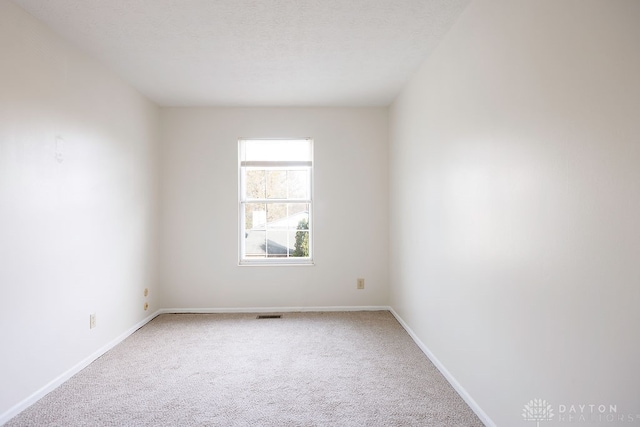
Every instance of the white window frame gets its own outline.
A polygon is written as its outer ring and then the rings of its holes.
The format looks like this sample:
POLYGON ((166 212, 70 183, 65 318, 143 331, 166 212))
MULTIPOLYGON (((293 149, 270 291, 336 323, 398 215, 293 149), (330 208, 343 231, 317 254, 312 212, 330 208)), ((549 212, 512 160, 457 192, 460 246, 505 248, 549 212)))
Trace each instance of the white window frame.
POLYGON ((313 228, 314 222, 313 218, 314 180, 314 152, 313 139, 308 137, 301 138, 239 138, 238 143, 238 210, 239 266, 308 265, 314 265, 313 250, 314 233, 313 228), (245 258, 246 233, 245 222, 245 203, 303 203, 309 205, 308 219, 309 257, 294 257, 290 256, 269 258, 245 258), (309 167, 309 199, 245 199, 243 177, 243 169, 251 167, 279 168, 278 169, 309 167), (310 145, 310 161, 242 161, 243 143, 247 141, 299 141, 306 140, 310 145))

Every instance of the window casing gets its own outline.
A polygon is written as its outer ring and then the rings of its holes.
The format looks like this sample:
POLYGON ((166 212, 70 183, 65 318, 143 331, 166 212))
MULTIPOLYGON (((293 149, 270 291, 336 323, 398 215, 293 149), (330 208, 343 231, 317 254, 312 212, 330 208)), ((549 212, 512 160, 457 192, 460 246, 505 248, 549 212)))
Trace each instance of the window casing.
POLYGON ((309 264, 313 264, 313 228, 312 201, 313 179, 313 141, 309 138, 300 139, 239 139, 239 265, 309 264))

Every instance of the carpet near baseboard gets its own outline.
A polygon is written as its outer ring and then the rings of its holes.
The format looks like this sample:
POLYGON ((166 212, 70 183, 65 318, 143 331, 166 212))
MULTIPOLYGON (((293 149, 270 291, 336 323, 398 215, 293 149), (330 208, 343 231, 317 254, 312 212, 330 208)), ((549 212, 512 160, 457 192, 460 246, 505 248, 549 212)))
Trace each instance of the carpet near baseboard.
POLYGON ((11 420, 5 426, 344 426, 483 426, 481 422, 390 313, 385 311, 374 312, 284 313, 280 319, 256 319, 256 314, 166 314, 159 316, 32 406, 11 420))

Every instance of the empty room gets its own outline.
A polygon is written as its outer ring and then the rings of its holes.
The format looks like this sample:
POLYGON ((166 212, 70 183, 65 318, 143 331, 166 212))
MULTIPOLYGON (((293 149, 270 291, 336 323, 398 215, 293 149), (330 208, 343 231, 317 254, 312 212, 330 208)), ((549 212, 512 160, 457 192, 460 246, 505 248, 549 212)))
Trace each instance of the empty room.
POLYGON ((0 0, 0 426, 480 426, 521 427, 640 426, 640 0, 0 0))

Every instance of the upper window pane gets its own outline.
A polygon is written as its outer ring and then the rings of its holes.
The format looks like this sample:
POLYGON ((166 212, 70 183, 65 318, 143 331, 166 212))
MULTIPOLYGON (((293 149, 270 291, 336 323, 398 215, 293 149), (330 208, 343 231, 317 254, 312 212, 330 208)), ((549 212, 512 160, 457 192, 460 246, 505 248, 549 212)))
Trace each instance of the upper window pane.
POLYGON ((247 199, 264 199, 266 189, 265 170, 254 170, 248 169, 244 172, 246 173, 244 185, 246 185, 246 195, 247 199))
POLYGON ((266 181, 267 185, 266 190, 266 198, 271 199, 287 199, 287 171, 283 170, 266 170, 266 181))
POLYGON ((310 180, 310 169, 304 170, 289 170, 287 178, 288 186, 288 198, 293 199, 308 199, 310 186, 309 184, 310 180))

